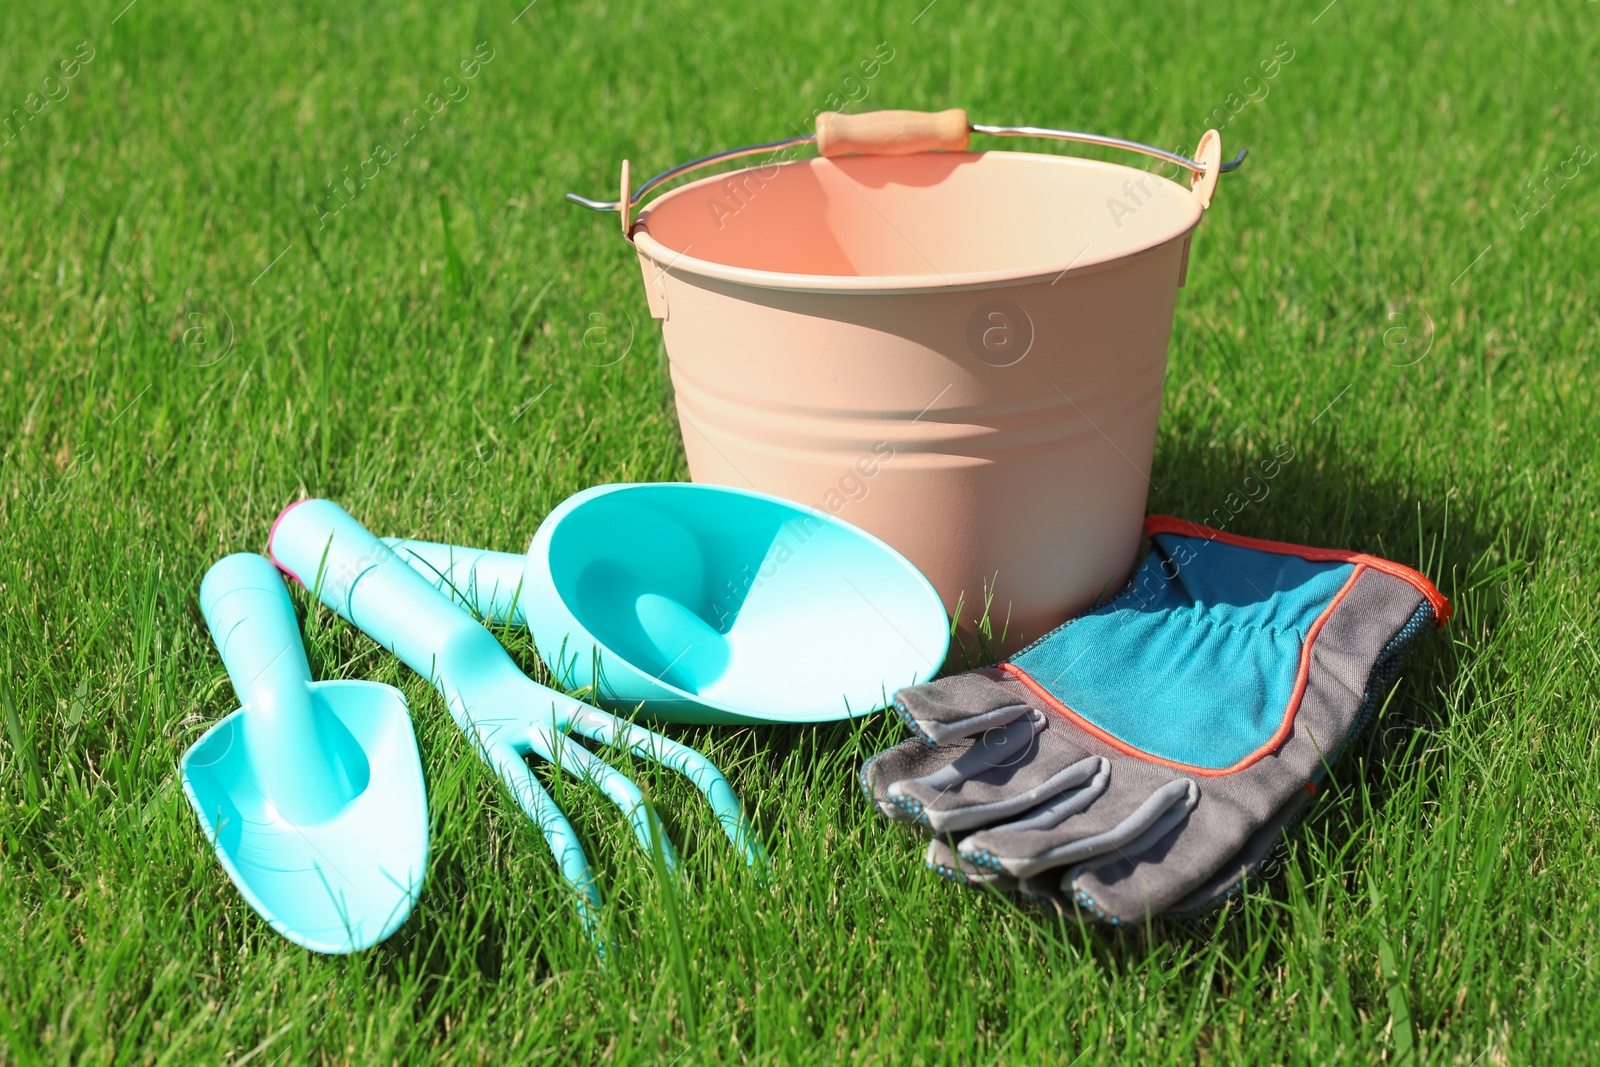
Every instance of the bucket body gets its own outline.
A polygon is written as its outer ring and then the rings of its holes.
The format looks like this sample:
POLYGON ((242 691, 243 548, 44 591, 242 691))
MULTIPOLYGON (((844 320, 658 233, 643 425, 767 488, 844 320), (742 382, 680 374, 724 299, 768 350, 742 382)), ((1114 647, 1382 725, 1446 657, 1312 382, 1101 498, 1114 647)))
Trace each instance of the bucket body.
POLYGON ((633 229, 652 312, 661 321, 692 479, 774 493, 844 518, 886 540, 923 571, 968 634, 986 608, 1001 652, 1017 648, 1121 587, 1133 565, 1140 539, 1176 296, 1186 270, 1189 236, 1204 210, 1190 190, 1144 171, 1069 157, 1015 153, 925 153, 812 160, 748 169, 682 187, 654 202, 633 229))

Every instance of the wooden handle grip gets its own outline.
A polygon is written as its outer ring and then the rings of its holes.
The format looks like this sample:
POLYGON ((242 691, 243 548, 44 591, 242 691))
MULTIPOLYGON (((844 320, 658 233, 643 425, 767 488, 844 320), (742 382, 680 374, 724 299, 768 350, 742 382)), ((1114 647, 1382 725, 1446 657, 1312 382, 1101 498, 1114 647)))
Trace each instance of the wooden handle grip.
POLYGON ((887 110, 851 115, 825 111, 816 118, 816 146, 821 156, 832 157, 853 153, 884 155, 902 155, 934 150, 963 151, 969 144, 969 127, 966 112, 960 108, 940 112, 924 112, 904 110, 887 110))

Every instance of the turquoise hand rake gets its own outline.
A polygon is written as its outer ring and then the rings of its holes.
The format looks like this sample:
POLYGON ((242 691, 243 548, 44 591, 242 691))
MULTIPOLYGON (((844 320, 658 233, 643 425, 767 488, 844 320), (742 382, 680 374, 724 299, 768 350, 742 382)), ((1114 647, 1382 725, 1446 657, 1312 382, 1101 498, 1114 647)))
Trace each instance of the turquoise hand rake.
POLYGON ((659 849, 669 870, 677 870, 676 854, 638 787, 569 736, 572 732, 684 773, 708 800, 729 839, 749 864, 761 861, 761 849, 725 776, 699 752, 529 680, 518 668, 495 637, 336 504, 326 500, 304 500, 280 513, 268 542, 276 565, 315 593, 324 604, 395 654, 438 689, 455 721, 545 836, 566 880, 576 889, 579 912, 592 931, 601 897, 576 832, 528 766, 525 758, 534 752, 567 773, 592 783, 620 808, 647 853, 659 849))

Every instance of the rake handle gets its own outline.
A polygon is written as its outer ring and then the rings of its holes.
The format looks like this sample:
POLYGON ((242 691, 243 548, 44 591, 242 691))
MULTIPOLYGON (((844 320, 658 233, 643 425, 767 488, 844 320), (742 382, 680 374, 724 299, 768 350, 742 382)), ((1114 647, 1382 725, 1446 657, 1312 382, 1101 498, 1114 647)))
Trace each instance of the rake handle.
POLYGON ((333 501, 308 498, 289 507, 278 517, 268 541, 274 564, 312 591, 325 605, 395 654, 424 679, 437 680, 441 661, 459 661, 469 645, 474 655, 506 657, 498 642, 466 612, 333 501))

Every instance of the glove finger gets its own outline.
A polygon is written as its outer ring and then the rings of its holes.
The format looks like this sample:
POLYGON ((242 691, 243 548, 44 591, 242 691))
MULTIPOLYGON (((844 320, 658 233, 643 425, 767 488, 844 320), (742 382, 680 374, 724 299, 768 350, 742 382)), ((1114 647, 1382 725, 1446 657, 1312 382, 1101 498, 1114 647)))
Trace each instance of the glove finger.
POLYGON ((901 690, 895 694, 895 711, 907 727, 920 739, 930 744, 942 745, 1005 725, 1028 714, 1032 710, 1026 702, 983 672, 970 672, 901 690))
POLYGON ((1227 796, 1208 795, 1206 812, 1170 838, 1134 857, 1100 865, 1086 864, 1068 872, 1061 886, 1086 910, 1110 922, 1143 922, 1146 917, 1204 910, 1229 895, 1267 855, 1289 825, 1302 813, 1311 794, 1301 789, 1265 819, 1255 831, 1225 845, 1226 836, 1219 831, 1219 822, 1243 825, 1243 816, 1227 796))
POLYGON ((1309 805, 1311 794, 1305 790, 1297 790, 1270 820, 1252 834, 1238 852, 1221 866, 1214 875, 1171 906, 1167 913, 1175 915, 1193 914, 1210 910, 1229 898, 1248 880, 1253 878, 1283 840, 1287 829, 1299 819, 1309 805))
MULTIPOLYGON (((970 803, 966 806, 947 810, 930 810, 927 819, 931 828, 938 832, 970 830, 1021 814, 1023 819, 1002 825, 1014 828, 1053 826, 1073 814, 1083 811, 1104 793, 1110 772, 1109 762, 1097 757, 1085 757, 1043 777, 1038 785, 1002 799, 970 803)), ((969 790, 968 796, 975 795, 975 790, 969 790)), ((1061 761, 1051 761, 1051 767, 1061 761)))
POLYGON ((858 782, 863 792, 880 814, 892 821, 902 822, 911 820, 911 815, 895 804, 887 795, 888 787, 909 775, 914 776, 953 760, 956 755, 950 751, 913 739, 876 754, 865 761, 860 770, 858 782))
POLYGON ((927 774, 897 780, 886 788, 886 799, 907 817, 938 833, 969 830, 1009 819, 1097 780, 1105 781, 1107 762, 1087 754, 1059 729, 1053 729, 1043 713, 1035 712, 970 740, 958 758, 927 774))
POLYGON ((1135 855, 1187 815, 1198 801, 1199 789, 1192 779, 1174 777, 1150 765, 1120 762, 1112 766, 1105 792, 1083 807, 1070 802, 1045 807, 1018 821, 974 833, 959 846, 962 858, 974 865, 1024 878, 1055 868, 1082 863, 1103 855, 1135 855))
POLYGON ((961 859, 958 853, 951 845, 949 837, 936 837, 928 843, 925 855, 925 863, 930 870, 951 881, 972 887, 988 886, 997 890, 1009 892, 1017 888, 1016 880, 1003 873, 972 866, 961 859))
MULTIPOLYGON (((958 849, 952 846, 952 838, 947 834, 940 834, 929 843, 926 854, 926 866, 945 877, 964 884, 986 884, 1007 891, 1019 888, 1019 879, 1001 867, 976 865, 965 854, 965 845, 958 849)), ((1038 825, 1054 825, 1071 814, 1083 811, 1104 792, 1109 770, 1105 761, 1093 758, 1085 762, 1092 763, 1098 769, 1091 779, 1030 810, 1024 819, 1007 825, 1012 828, 1026 828, 1038 825)), ((1049 890, 1046 895, 1059 896, 1059 891, 1049 890)))
POLYGON ((903 796, 900 791, 890 792, 901 783, 931 778, 959 763, 961 769, 936 779, 946 788, 958 787, 962 773, 977 774, 996 765, 1025 758, 1032 735, 1045 727, 1043 713, 1034 713, 976 737, 959 739, 946 745, 935 745, 916 739, 906 741, 874 756, 863 764, 860 775, 861 788, 881 813, 892 820, 922 823, 922 802, 916 791, 903 796))

